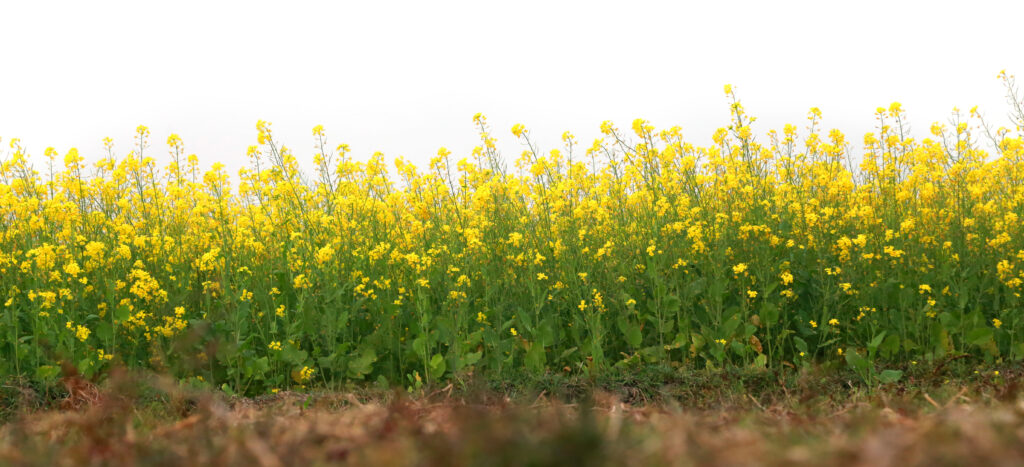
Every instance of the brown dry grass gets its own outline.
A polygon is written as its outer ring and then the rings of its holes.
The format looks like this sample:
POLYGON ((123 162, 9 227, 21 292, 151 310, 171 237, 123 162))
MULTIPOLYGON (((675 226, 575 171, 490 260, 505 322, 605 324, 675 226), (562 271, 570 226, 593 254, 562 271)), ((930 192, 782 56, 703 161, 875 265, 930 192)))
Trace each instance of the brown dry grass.
POLYGON ((744 395, 705 409, 680 400, 634 406, 612 393, 597 393, 585 403, 562 403, 541 395, 533 399, 514 401, 496 394, 458 395, 446 389, 412 399, 400 393, 366 394, 332 393, 314 395, 287 393, 260 399, 229 399, 214 394, 184 392, 165 380, 154 385, 165 389, 157 399, 143 399, 127 379, 100 390, 69 375, 67 400, 47 410, 24 410, 0 428, 0 464, 21 465, 248 465, 271 466, 336 464, 369 465, 721 465, 1024 465, 1024 400, 983 385, 941 385, 925 390, 855 393, 847 398, 827 396, 809 400, 805 395, 767 400, 744 395))

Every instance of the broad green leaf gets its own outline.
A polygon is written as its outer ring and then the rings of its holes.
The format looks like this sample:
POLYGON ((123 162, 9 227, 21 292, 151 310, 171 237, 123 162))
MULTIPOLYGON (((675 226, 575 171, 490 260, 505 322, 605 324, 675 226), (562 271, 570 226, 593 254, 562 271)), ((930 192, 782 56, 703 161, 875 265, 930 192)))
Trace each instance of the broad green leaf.
POLYGON ((885 338, 879 348, 883 357, 889 358, 896 355, 899 351, 900 347, 900 340, 899 336, 895 334, 892 334, 885 338))
POLYGON ((993 341, 993 332, 991 328, 985 327, 980 327, 972 330, 967 334, 967 342, 973 345, 981 347, 987 346, 991 342, 993 341))
POLYGON ((859 354, 852 348, 847 348, 844 354, 846 360, 849 365, 863 377, 866 377, 870 369, 871 364, 868 360, 859 354))
POLYGON ((60 370, 58 367, 51 365, 44 365, 37 368, 35 372, 35 375, 38 380, 46 382, 50 382, 56 379, 56 377, 60 374, 60 370))
POLYGON ((527 351, 526 358, 526 365, 529 370, 535 373, 539 373, 543 371, 546 363, 546 357, 543 345, 536 342, 534 342, 527 351))
POLYGON ((130 317, 130 312, 129 308, 125 305, 120 305, 114 309, 114 319, 119 322, 123 322, 127 321, 130 317))
POLYGON ((373 364, 378 359, 375 350, 370 347, 366 347, 359 356, 349 361, 347 371, 346 373, 349 378, 357 379, 361 379, 372 372, 373 364))
POLYGON ((794 336, 793 339, 795 347, 796 345, 797 350, 806 354, 808 351, 808 344, 802 338, 794 336))
POLYGON ((879 381, 886 384, 897 382, 903 375, 902 371, 896 370, 883 370, 878 376, 879 381))
POLYGON ((482 357, 483 352, 481 351, 464 354, 459 362, 460 369, 469 366, 476 364, 482 357))
POLYGON ((432 355, 430 362, 431 376, 436 379, 441 377, 444 373, 447 367, 446 362, 443 355, 439 354, 432 355))

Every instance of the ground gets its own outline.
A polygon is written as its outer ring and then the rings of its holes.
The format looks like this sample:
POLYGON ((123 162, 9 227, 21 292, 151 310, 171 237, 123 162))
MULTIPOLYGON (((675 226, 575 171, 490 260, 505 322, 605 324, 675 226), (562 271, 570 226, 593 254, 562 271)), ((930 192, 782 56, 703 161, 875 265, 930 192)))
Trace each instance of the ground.
POLYGON ((183 388, 180 384, 160 378, 121 374, 98 385, 66 376, 63 388, 48 396, 30 388, 5 387, 8 407, 0 434, 0 465, 312 465, 342 463, 357 465, 733 465, 1024 465, 1024 401, 1018 393, 1021 373, 1012 370, 947 377, 945 367, 911 374, 903 384, 868 388, 840 371, 809 371, 785 373, 697 372, 673 376, 643 373, 582 381, 534 381, 527 385, 454 384, 413 393, 354 387, 349 390, 286 392, 255 398, 228 397, 215 392, 183 388))

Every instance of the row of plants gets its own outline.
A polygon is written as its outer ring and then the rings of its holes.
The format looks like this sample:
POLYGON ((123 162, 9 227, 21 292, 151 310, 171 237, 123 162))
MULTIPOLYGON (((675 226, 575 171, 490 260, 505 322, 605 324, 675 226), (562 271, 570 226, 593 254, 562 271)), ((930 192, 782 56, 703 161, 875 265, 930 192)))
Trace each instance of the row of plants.
POLYGON ((1012 128, 992 129, 975 109, 931 126, 928 137, 915 139, 900 103, 877 109, 875 132, 865 135, 861 152, 837 130, 824 131, 821 111, 811 108, 805 124, 759 135, 731 87, 725 88, 732 119, 705 147, 686 141, 679 126, 660 130, 641 118, 624 130, 607 121, 589 147, 565 132, 560 148, 542 151, 522 124, 510 130, 523 152, 515 159, 503 157, 484 115, 474 116, 481 143, 462 158, 442 148, 425 168, 378 153, 361 162, 344 145, 329 145, 324 127, 313 128, 315 170, 304 174, 292 151, 275 139, 270 123, 259 122, 248 165, 231 176, 219 162, 205 171, 176 134, 167 138, 166 166, 156 162, 149 129, 140 125, 131 151, 119 158, 110 139, 92 164, 72 148, 62 157, 51 147, 35 160, 15 138, 0 161, 0 375, 44 381, 55 379, 62 364, 93 376, 116 364, 167 372, 177 377, 249 394, 314 384, 331 386, 364 380, 413 386, 472 374, 495 380, 515 374, 594 373, 616 366, 667 364, 688 368, 800 367, 824 361, 846 362, 869 380, 898 380, 898 366, 968 354, 990 363, 1020 360, 1024 353, 1021 293, 1024 257, 1020 217, 1024 215, 1024 105, 1011 76, 1002 72, 1012 110, 1012 128))

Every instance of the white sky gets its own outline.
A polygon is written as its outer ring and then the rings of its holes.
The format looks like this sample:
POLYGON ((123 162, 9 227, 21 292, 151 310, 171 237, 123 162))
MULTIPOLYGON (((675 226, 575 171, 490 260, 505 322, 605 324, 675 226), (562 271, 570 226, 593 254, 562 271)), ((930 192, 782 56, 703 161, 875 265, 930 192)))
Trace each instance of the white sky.
POLYGON ((91 161, 100 157, 102 137, 113 136, 119 156, 131 149, 134 127, 145 123, 153 132, 151 153, 166 157, 164 141, 171 132, 178 133, 206 166, 221 160, 233 173, 245 163, 245 149, 256 141, 255 121, 271 120, 277 137, 309 167, 314 124, 325 124, 331 145, 348 142, 360 161, 379 149, 392 159, 400 154, 422 166, 444 145, 461 158, 479 143, 470 117, 478 111, 487 114, 506 159, 514 159, 522 149, 509 132, 512 123, 523 122, 545 149, 558 146, 561 131, 572 130, 585 146, 599 135, 599 122, 609 119, 627 130, 633 118, 644 117, 660 128, 679 124, 687 140, 707 145, 715 128, 727 125, 728 109, 721 86, 732 82, 747 110, 760 119, 753 129, 760 135, 789 121, 802 127, 809 107, 823 109, 826 128, 839 127, 858 148, 865 132, 872 130, 874 108, 896 101, 903 103, 918 134, 924 136, 931 121, 944 121, 954 105, 966 110, 976 104, 995 124, 1006 125, 1004 91, 995 75, 1002 69, 1024 75, 1024 2, 901 2, 891 1, 565 2, 546 1, 384 2, 60 2, 4 0, 0 8, 0 133, 4 150, 11 137, 19 137, 36 158, 50 145, 63 153, 74 145, 91 161))

